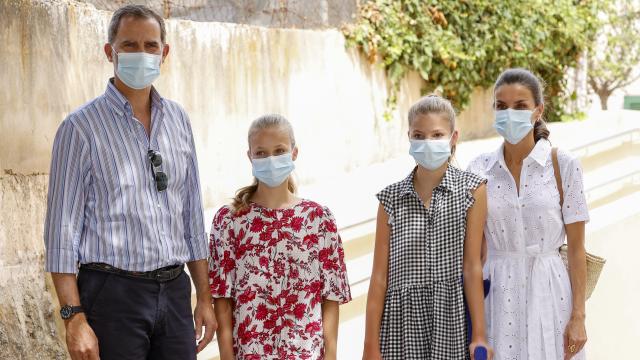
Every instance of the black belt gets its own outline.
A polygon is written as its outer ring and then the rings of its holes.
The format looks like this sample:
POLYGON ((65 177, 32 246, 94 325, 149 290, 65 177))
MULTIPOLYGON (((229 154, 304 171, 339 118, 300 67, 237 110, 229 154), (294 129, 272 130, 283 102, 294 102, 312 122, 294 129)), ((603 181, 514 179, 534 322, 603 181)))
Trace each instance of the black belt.
POLYGON ((173 280, 183 273, 184 265, 175 265, 161 268, 156 270, 144 272, 138 272, 123 270, 104 263, 89 263, 80 265, 80 269, 90 270, 110 273, 122 276, 139 279, 152 280, 160 282, 165 282, 173 280))

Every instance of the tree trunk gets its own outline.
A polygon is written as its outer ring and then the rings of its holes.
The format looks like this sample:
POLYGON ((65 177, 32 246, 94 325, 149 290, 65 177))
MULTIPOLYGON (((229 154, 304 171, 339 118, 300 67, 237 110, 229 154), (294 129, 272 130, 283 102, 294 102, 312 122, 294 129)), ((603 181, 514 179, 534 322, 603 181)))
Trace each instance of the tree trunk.
POLYGON ((610 97, 611 93, 612 92, 606 91, 600 91, 596 93, 599 96, 602 110, 608 110, 607 101, 608 103, 608 98, 610 97))

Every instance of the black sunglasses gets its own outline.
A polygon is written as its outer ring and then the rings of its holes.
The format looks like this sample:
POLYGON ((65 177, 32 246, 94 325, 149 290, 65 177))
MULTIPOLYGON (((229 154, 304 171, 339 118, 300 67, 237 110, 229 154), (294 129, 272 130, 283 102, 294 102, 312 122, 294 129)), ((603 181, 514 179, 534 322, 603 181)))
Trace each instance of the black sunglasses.
POLYGON ((148 155, 151 165, 151 169, 156 185, 158 191, 163 191, 167 189, 168 177, 164 172, 160 171, 156 171, 154 170, 162 165, 162 158, 159 152, 153 150, 149 150, 148 155))

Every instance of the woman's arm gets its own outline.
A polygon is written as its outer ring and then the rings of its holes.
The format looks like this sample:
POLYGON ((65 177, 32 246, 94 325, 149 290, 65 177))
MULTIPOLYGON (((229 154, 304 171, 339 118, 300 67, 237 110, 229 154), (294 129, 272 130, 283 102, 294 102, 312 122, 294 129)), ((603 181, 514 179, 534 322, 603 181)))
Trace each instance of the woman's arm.
POLYGON ((565 226, 567 235, 569 271, 572 291, 572 314, 565 330, 564 338, 565 344, 565 359, 569 359, 583 348, 587 340, 585 324, 586 276, 586 255, 584 243, 585 241, 585 221, 579 221, 565 226), (574 350, 573 353, 569 350, 574 350))
POLYGON ((364 347, 363 360, 374 360, 381 359, 379 339, 381 320, 387 288, 388 265, 389 253, 390 229, 388 222, 389 217, 380 203, 379 208, 378 207, 373 266, 367 299, 366 312, 366 318, 365 341, 364 347))
POLYGON ((337 352, 337 342, 339 319, 339 306, 338 302, 329 300, 324 300, 322 304, 322 314, 323 330, 325 350, 325 360, 336 360, 337 352))
MULTIPOLYGON (((472 326, 472 336, 470 348, 471 356, 473 360, 474 349, 478 346, 485 346, 490 353, 493 353, 487 344, 484 311, 483 267, 482 260, 483 234, 487 213, 487 203, 486 184, 481 184, 474 192, 475 201, 472 207, 468 210, 466 236, 464 247, 463 272, 464 278, 464 290, 470 314, 472 326)), ((489 354, 489 359, 493 356, 489 354)))
POLYGON ((218 324, 217 332, 217 338, 220 354, 220 360, 234 360, 235 358, 233 350, 233 327, 232 322, 233 306, 233 300, 226 298, 217 298, 215 302, 214 310, 218 324))
POLYGON ((482 239, 481 254, 481 261, 482 265, 486 264, 486 262, 488 255, 488 250, 486 238, 483 233, 482 239))

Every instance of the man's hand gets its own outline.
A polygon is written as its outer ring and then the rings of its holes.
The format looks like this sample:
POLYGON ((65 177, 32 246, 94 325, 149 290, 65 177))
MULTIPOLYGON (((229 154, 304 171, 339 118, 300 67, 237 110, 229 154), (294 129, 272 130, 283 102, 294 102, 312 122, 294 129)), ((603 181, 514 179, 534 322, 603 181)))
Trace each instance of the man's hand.
MULTIPOLYGON (((99 353, 98 340, 94 332, 88 323, 84 313, 77 313, 67 320, 65 320, 66 336, 66 342, 68 350, 72 360, 95 360, 99 359, 99 353)), ((61 307, 67 304, 73 304, 77 305, 81 304, 78 291, 76 275, 67 273, 51 273, 52 278, 61 307)))
POLYGON ((75 315, 69 320, 65 322, 66 334, 66 343, 72 360, 99 360, 99 353, 98 340, 94 332, 88 323, 84 314, 80 313, 75 315))
POLYGON ((217 322, 213 308, 212 299, 209 286, 208 264, 206 259, 202 259, 187 263, 196 291, 197 302, 194 312, 194 316, 196 339, 198 343, 197 348, 198 353, 204 349, 211 341, 217 328, 217 322), (205 327, 204 335, 202 335, 202 327, 205 327))
POLYGON ((198 353, 204 349, 212 340, 215 332, 218 326, 211 301, 198 301, 195 308, 194 313, 195 328, 197 344, 197 351, 198 353), (205 329, 203 336, 202 334, 202 329, 203 325, 205 329))

